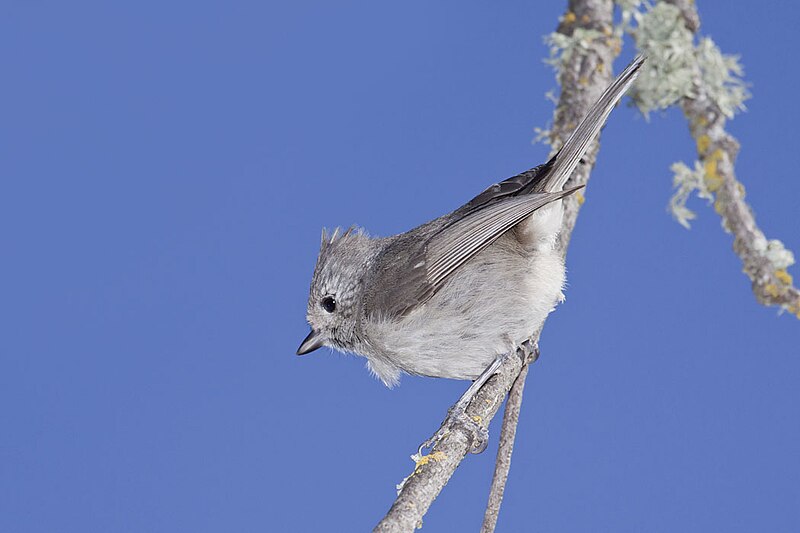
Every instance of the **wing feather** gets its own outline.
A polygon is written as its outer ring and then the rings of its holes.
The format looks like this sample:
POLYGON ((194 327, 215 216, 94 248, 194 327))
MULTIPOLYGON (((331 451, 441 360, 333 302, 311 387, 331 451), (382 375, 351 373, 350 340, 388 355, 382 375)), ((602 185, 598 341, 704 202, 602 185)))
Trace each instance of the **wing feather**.
POLYGON ((498 239, 502 235, 540 208, 578 190, 581 186, 563 191, 544 193, 535 193, 522 196, 505 198, 459 218, 444 223, 440 229, 420 242, 419 235, 413 231, 403 235, 384 250, 375 273, 381 282, 368 284, 372 287, 379 285, 382 290, 368 293, 365 310, 368 314, 387 318, 404 315, 428 301, 462 265, 498 239), (403 257, 403 261, 397 261, 397 257, 403 257))
POLYGON ((426 248, 426 264, 428 280, 433 287, 434 292, 442 285, 455 270, 506 232, 538 209, 551 202, 575 192, 578 188, 574 188, 565 191, 538 193, 510 198, 487 206, 466 216, 447 226, 431 238, 426 248))

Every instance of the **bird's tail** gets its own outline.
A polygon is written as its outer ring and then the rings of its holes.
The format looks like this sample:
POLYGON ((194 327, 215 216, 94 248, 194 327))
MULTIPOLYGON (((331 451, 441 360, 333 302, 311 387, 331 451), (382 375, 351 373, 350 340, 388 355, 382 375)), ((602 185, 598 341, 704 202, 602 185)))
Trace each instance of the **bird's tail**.
POLYGON ((603 93, 551 161, 550 168, 545 178, 535 184, 534 190, 538 192, 549 192, 560 191, 585 154, 591 141, 597 136, 612 110, 637 77, 640 69, 645 60, 644 56, 638 55, 603 93))

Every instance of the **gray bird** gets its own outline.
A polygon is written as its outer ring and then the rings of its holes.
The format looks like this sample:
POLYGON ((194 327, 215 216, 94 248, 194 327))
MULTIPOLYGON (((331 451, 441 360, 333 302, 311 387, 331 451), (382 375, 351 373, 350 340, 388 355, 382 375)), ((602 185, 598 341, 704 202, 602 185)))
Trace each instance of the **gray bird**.
POLYGON ((491 186, 457 210, 404 233, 386 238, 373 238, 360 229, 324 233, 308 298, 307 319, 312 329, 297 351, 299 356, 325 346, 366 357, 369 370, 390 388, 398 383, 402 373, 434 377, 478 380, 457 406, 462 412, 474 391, 493 374, 501 360, 528 339, 562 298, 565 275, 563 258, 555 246, 562 219, 561 199, 582 187, 562 189, 614 107, 636 77, 644 59, 638 56, 602 95, 558 152, 546 163, 491 186))

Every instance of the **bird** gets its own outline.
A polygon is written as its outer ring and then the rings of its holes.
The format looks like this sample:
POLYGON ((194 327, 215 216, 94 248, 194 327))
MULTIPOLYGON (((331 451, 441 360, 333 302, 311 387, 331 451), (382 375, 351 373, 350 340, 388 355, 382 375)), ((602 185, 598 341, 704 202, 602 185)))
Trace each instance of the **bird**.
POLYGON ((360 227, 322 232, 320 247, 310 286, 306 317, 311 330, 296 352, 302 356, 324 346, 366 357, 368 370, 390 388, 398 384, 402 374, 476 381, 451 411, 451 417, 462 416, 472 395, 497 369, 502 360, 526 342, 563 297, 566 265, 556 243, 564 214, 561 200, 584 186, 563 188, 605 123, 610 113, 637 77, 645 59, 638 55, 602 94, 558 151, 545 163, 494 184, 457 209, 406 232, 388 237, 373 237, 360 227))

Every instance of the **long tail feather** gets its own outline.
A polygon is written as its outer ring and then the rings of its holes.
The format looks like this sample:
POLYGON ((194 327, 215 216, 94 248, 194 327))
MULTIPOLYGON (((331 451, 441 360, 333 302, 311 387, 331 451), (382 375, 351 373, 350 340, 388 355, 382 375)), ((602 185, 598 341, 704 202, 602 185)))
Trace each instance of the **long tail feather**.
POLYGON ((596 137, 605 123, 610 113, 637 77, 640 69, 645 60, 644 56, 638 55, 603 93, 599 99, 592 107, 555 156, 546 178, 536 184, 535 191, 560 191, 585 154, 591 141, 596 137))

